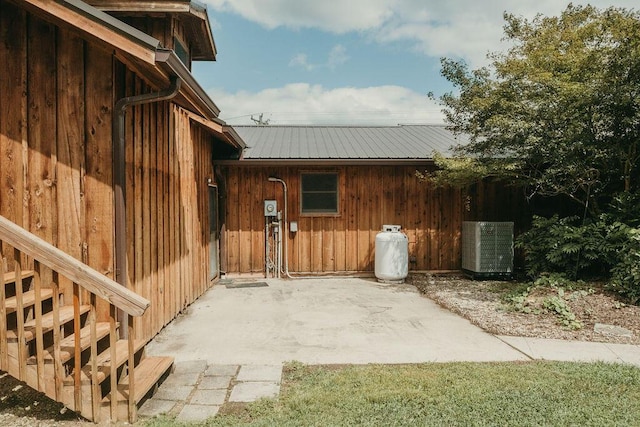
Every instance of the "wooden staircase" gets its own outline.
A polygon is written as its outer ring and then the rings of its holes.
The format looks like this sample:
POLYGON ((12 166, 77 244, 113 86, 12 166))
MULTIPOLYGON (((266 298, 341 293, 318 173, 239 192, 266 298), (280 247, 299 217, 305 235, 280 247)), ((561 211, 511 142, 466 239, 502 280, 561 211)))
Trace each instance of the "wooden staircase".
POLYGON ((123 287, 0 216, 0 369, 94 422, 115 421, 136 422, 137 407, 172 370, 173 357, 149 357, 145 355, 145 341, 135 339, 134 316, 141 316, 149 305, 147 300, 123 287), (100 303, 103 308, 106 304, 98 301, 107 301, 109 314, 100 320, 96 309, 100 303), (123 312, 127 321, 126 335, 117 320, 119 311, 123 312))

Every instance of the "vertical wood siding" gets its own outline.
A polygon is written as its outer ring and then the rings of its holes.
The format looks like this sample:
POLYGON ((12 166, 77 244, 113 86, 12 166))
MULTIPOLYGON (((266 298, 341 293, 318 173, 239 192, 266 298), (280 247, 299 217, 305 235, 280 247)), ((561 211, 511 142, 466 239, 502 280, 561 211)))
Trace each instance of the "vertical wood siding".
MULTIPOLYGON (((0 88, 0 214, 113 279, 115 266, 114 240, 113 167, 111 119, 114 101, 123 96, 156 91, 104 51, 65 31, 31 16, 3 1, 0 16, 0 62, 3 66, 0 88)), ((207 178, 213 178, 211 136, 190 122, 188 115, 181 108, 167 102, 129 108, 126 115, 128 278, 132 289, 151 301, 152 305, 145 315, 138 319, 140 337, 149 339, 209 287, 207 178)), ((71 302, 71 283, 61 283, 66 302, 71 302)), ((108 307, 98 306, 99 319, 108 319, 108 307)), ((5 250, 1 255, 10 258, 13 253, 5 250)))
POLYGON ((343 166, 334 168, 233 166, 225 166, 224 170, 227 191, 226 206, 225 260, 228 273, 259 274, 264 272, 264 230, 263 199, 276 199, 279 211, 284 207, 282 184, 267 181, 269 176, 277 176, 286 181, 288 188, 288 221, 297 221, 299 231, 288 235, 289 271, 299 273, 331 273, 370 272, 374 271, 375 237, 384 224, 400 224, 409 239, 410 270, 458 270, 461 266, 461 228, 463 220, 488 220, 520 221, 525 207, 511 189, 482 183, 469 191, 451 188, 435 188, 417 178, 415 166, 343 166), (339 173, 339 216, 300 216, 300 172, 309 170, 334 171, 339 173))

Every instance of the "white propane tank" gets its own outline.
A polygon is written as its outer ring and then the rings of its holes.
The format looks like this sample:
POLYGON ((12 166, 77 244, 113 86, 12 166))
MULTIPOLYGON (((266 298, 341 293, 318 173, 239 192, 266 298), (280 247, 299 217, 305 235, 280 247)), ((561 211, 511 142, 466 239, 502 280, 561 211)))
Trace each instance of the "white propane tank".
POLYGON ((408 239, 406 235, 400 231, 401 226, 397 225, 383 225, 382 230, 376 235, 375 244, 375 275, 378 281, 386 283, 403 283, 408 274, 408 239))

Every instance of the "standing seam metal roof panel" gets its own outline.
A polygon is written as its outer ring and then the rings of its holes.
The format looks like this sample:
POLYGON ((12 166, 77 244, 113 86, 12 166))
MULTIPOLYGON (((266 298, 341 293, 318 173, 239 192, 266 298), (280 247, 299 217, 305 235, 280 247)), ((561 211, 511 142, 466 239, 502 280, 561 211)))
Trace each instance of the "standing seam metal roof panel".
POLYGON ((302 159, 306 160, 355 159, 366 159, 427 160, 432 159, 434 149, 446 156, 451 154, 451 146, 468 143, 467 135, 455 135, 443 125, 358 126, 235 126, 236 131, 248 145, 242 159, 258 160, 277 159, 287 160, 302 159))

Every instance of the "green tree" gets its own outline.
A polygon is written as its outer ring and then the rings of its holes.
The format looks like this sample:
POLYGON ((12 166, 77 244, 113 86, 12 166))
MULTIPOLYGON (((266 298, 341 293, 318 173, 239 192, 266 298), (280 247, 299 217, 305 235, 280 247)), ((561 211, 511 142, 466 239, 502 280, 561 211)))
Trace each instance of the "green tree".
POLYGON ((507 179, 524 187, 529 195, 553 196, 565 195, 592 214, 600 213, 600 206, 610 201, 613 194, 638 193, 640 176, 640 16, 638 12, 617 8, 599 10, 593 7, 569 5, 559 17, 536 16, 532 21, 505 13, 505 38, 510 47, 506 52, 489 54, 490 66, 471 71, 464 62, 447 59, 442 59, 442 73, 457 89, 441 98, 447 120, 455 131, 470 135, 471 143, 457 148, 459 158, 439 160, 442 170, 433 177, 437 181, 461 181, 491 176, 507 179))

